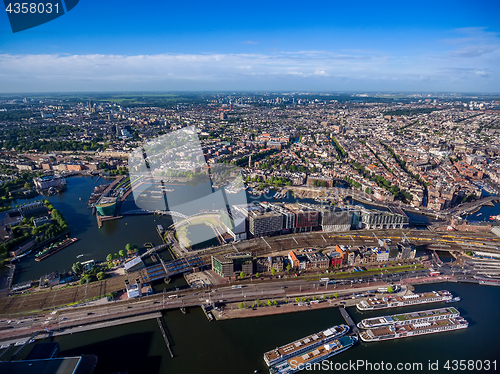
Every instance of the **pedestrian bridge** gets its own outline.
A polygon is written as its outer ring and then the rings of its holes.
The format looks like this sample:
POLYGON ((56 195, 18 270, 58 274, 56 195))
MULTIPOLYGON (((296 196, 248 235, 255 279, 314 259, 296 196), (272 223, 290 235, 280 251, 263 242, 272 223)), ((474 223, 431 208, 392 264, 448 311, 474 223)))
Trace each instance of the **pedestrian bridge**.
POLYGON ((146 215, 151 214, 164 215, 168 215, 175 216, 181 218, 188 218, 188 216, 178 212, 165 210, 157 210, 153 211, 153 210, 140 209, 136 209, 134 210, 130 210, 120 214, 123 215, 146 215))

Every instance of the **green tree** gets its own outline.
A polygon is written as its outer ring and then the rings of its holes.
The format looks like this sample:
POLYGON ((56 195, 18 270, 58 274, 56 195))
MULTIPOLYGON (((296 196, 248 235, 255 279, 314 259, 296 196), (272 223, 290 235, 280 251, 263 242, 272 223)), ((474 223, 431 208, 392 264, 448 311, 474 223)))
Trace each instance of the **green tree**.
POLYGON ((276 271, 274 267, 271 271, 272 276, 275 276, 276 271))
POLYGON ((123 250, 119 250, 119 256, 122 258, 126 257, 125 256, 125 251, 123 250))
POLYGON ((241 301, 238 305, 239 310, 240 309, 244 309, 245 307, 244 303, 242 302, 241 301))
POLYGON ((110 262, 113 260, 113 255, 112 254, 108 254, 106 258, 107 261, 110 262))
POLYGON ((256 278, 259 278, 260 275, 259 272, 255 272, 257 273, 255 274, 256 278))
POLYGON ((134 253, 138 254, 139 252, 138 246, 137 245, 133 245, 133 249, 134 253))
POLYGON ((127 243, 125 247, 125 251, 128 253, 132 251, 133 250, 133 246, 129 243, 127 243))
POLYGON ((298 297, 296 297, 295 300, 298 304, 300 302, 300 298, 298 297))
POLYGON ((393 293, 394 291, 393 287, 391 286, 389 286, 387 290, 388 290, 389 293, 393 293))
POLYGON ((339 294, 338 296, 338 293, 334 293, 333 297, 334 296, 336 298, 338 298, 339 294))
POLYGON ((271 300, 268 300, 267 304, 269 305, 267 306, 272 306, 272 304, 273 304, 271 300))
POLYGON ((243 271, 239 273, 241 274, 239 275, 240 279, 244 279, 245 278, 245 274, 243 271))
POLYGON ((286 267, 286 270, 289 272, 291 268, 291 266, 289 263, 286 267))
POLYGON ((275 299, 273 302, 273 306, 274 304, 275 306, 279 304, 278 303, 275 299))
POLYGON ((78 274, 79 274, 83 271, 83 267, 80 262, 77 262, 72 265, 72 269, 73 273, 78 274))
POLYGON ((101 271, 102 272, 99 272, 96 274, 97 280, 101 281, 101 280, 105 279, 106 275, 105 273, 101 271))

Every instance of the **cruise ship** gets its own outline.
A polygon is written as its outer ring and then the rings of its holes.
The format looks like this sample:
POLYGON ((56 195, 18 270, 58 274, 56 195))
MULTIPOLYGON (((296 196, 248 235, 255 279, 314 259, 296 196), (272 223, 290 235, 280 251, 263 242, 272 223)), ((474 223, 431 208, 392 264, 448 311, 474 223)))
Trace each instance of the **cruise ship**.
POLYGON ((274 365, 291 357, 293 357, 301 354, 308 350, 318 347, 328 341, 341 337, 349 331, 349 326, 345 325, 338 325, 327 329, 318 333, 313 334, 306 337, 267 352, 264 355, 264 360, 268 366, 274 365))
POLYGON ((337 339, 333 339, 326 343, 316 348, 307 351, 270 367, 270 374, 291 374, 305 369, 311 365, 327 359, 352 347, 357 342, 358 338, 355 336, 344 336, 337 339))
POLYGON ((429 334, 447 331, 468 328, 468 322, 461 316, 451 318, 426 322, 412 323, 400 326, 393 325, 389 325, 370 329, 360 332, 360 337, 363 342, 372 342, 379 341, 402 338, 420 335, 429 334))
POLYGON ((452 294, 448 291, 445 290, 441 291, 433 291, 422 293, 410 293, 404 296, 393 296, 389 295, 384 297, 374 297, 362 301, 356 305, 357 309, 361 311, 382 309, 400 307, 429 303, 444 301, 453 299, 452 294))
POLYGON ((368 329, 391 325, 400 326, 424 322, 430 322, 443 319, 459 317, 460 315, 459 311, 453 307, 448 308, 443 308, 407 313, 364 319, 357 324, 358 328, 363 329, 368 329))

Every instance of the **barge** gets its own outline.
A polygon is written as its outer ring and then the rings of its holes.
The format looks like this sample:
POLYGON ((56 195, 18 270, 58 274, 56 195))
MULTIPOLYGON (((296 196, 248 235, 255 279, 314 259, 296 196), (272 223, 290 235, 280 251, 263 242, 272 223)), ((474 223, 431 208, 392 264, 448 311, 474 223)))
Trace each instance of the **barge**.
POLYGON ((54 254, 70 245, 74 243, 79 239, 76 238, 68 238, 56 244, 53 244, 39 252, 35 255, 35 261, 39 262, 54 254))

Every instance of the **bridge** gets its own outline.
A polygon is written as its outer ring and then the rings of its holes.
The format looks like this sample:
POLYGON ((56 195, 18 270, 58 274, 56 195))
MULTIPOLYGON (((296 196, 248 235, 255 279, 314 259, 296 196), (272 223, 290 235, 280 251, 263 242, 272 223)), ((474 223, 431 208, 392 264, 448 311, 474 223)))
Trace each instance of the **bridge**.
POLYGON ((144 253, 140 255, 141 259, 142 259, 147 256, 148 256, 153 253, 157 251, 160 251, 168 248, 170 246, 167 244, 164 244, 157 246, 149 249, 149 250, 144 253))
POLYGON ((470 213, 474 213, 476 209, 477 209, 485 205, 490 205, 496 202, 500 201, 500 197, 496 196, 489 196, 484 198, 457 206, 446 210, 441 211, 441 213, 452 214, 457 214, 461 212, 470 213))
POLYGON ((120 214, 125 215, 146 215, 151 214, 164 215, 168 215, 175 216, 181 218, 188 218, 188 216, 178 212, 165 210, 155 210, 155 211, 144 209, 137 209, 133 210, 129 210, 123 213, 120 214))

